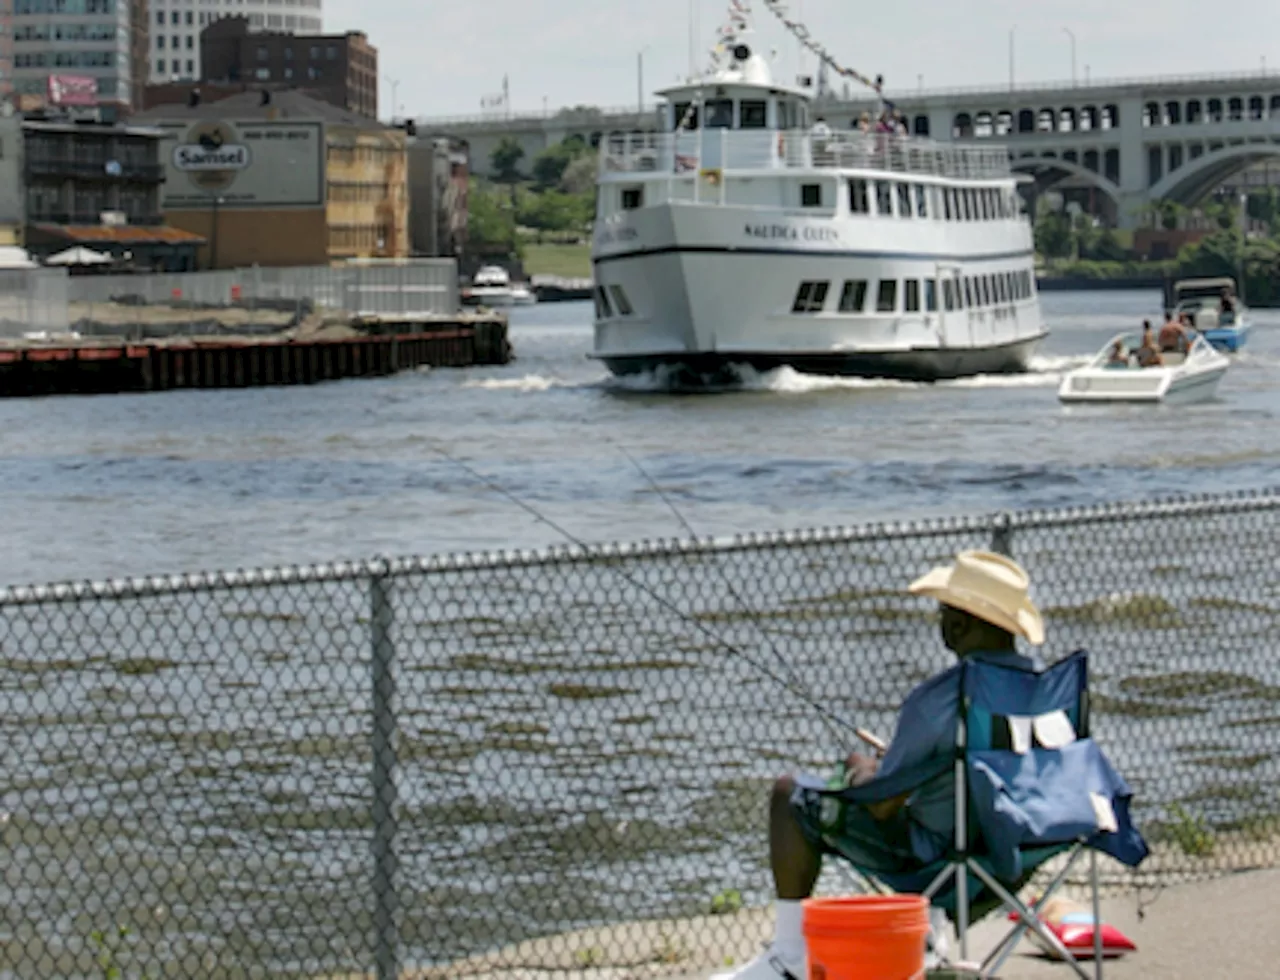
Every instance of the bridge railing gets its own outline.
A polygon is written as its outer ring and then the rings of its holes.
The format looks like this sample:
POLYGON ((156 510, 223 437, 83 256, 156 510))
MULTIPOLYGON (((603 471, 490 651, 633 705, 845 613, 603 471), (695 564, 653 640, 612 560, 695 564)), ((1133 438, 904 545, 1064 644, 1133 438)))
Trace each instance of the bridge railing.
POLYGON ((835 132, 821 136, 805 130, 784 131, 766 130, 739 131, 721 130, 700 130, 675 133, 639 134, 609 138, 600 149, 600 175, 627 173, 688 174, 701 171, 743 171, 781 169, 861 169, 965 179, 995 179, 1010 176, 1011 167, 1007 150, 1002 146, 983 146, 938 142, 914 137, 856 132, 835 132))
MULTIPOLYGON (((1214 87, 1236 83, 1252 82, 1265 88, 1270 85, 1280 87, 1280 72, 1267 69, 1251 69, 1233 72, 1189 73, 1154 76, 1123 76, 1077 80, 1054 80, 1019 82, 1014 89, 994 83, 928 88, 886 90, 885 97, 895 102, 910 105, 932 100, 958 96, 984 96, 986 102, 1008 104, 1022 102, 1021 96, 1028 93, 1071 91, 1098 91, 1137 87, 1155 92, 1166 87, 1199 84, 1214 87)), ((595 121, 605 125, 627 118, 652 116, 659 110, 659 103, 643 105, 589 107, 584 110, 565 108, 521 111, 508 114, 479 113, 419 118, 416 125, 427 130, 453 125, 482 126, 559 120, 576 127, 595 121)), ((825 100, 822 104, 829 106, 865 107, 878 101, 877 96, 868 91, 863 97, 825 100)))

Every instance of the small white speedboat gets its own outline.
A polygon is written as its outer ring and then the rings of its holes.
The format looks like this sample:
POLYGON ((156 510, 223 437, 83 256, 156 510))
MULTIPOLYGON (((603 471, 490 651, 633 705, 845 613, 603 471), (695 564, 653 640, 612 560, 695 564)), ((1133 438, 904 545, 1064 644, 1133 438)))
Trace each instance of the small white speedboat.
POLYGON ((1186 354, 1163 353, 1161 366, 1138 367, 1136 352, 1142 341, 1135 335, 1121 335, 1110 341, 1088 365, 1071 372, 1064 378, 1059 390, 1059 399, 1065 403, 1108 403, 1121 402, 1186 404, 1211 399, 1231 362, 1199 335, 1195 336, 1186 354))

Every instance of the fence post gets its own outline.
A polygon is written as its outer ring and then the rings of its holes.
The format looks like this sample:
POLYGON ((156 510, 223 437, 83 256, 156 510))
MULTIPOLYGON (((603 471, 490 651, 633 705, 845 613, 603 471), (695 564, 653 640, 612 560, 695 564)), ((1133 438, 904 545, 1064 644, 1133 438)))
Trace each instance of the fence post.
POLYGON ((398 864, 395 848, 397 824, 395 665, 395 651, 393 637, 392 580, 386 563, 379 561, 372 567, 370 582, 371 624, 372 734, 372 764, 373 876, 375 964, 377 980, 397 980, 399 973, 399 908, 396 877, 398 864))
POLYGON ((1013 532, 1011 516, 1005 512, 996 516, 993 523, 991 549, 995 553, 1011 558, 1013 557, 1013 532))

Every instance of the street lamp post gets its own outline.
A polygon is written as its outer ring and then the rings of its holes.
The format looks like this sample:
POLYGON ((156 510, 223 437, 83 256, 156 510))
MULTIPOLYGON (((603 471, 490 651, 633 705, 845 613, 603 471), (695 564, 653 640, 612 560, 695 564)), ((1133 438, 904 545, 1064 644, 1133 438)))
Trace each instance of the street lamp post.
POLYGON ((1075 87, 1077 83, 1077 72, 1076 67, 1077 63, 1076 56, 1077 38, 1073 31, 1067 27, 1063 27, 1063 31, 1069 36, 1071 45, 1071 76, 1072 86, 1075 87))

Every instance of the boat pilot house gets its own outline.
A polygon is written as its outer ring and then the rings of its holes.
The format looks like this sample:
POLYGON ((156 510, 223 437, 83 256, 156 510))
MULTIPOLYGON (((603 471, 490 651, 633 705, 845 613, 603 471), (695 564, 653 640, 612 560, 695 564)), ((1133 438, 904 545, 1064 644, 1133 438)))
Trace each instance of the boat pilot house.
POLYGON ((837 132, 815 117, 807 92, 773 82, 768 61, 736 42, 709 75, 660 92, 665 133, 614 138, 603 144, 594 248, 597 357, 616 373, 628 373, 676 363, 703 373, 742 363, 762 370, 787 364, 799 370, 927 379, 1023 369, 1045 333, 1035 289, 1031 230, 1005 148, 934 142, 895 131, 888 111, 876 128, 837 132))

